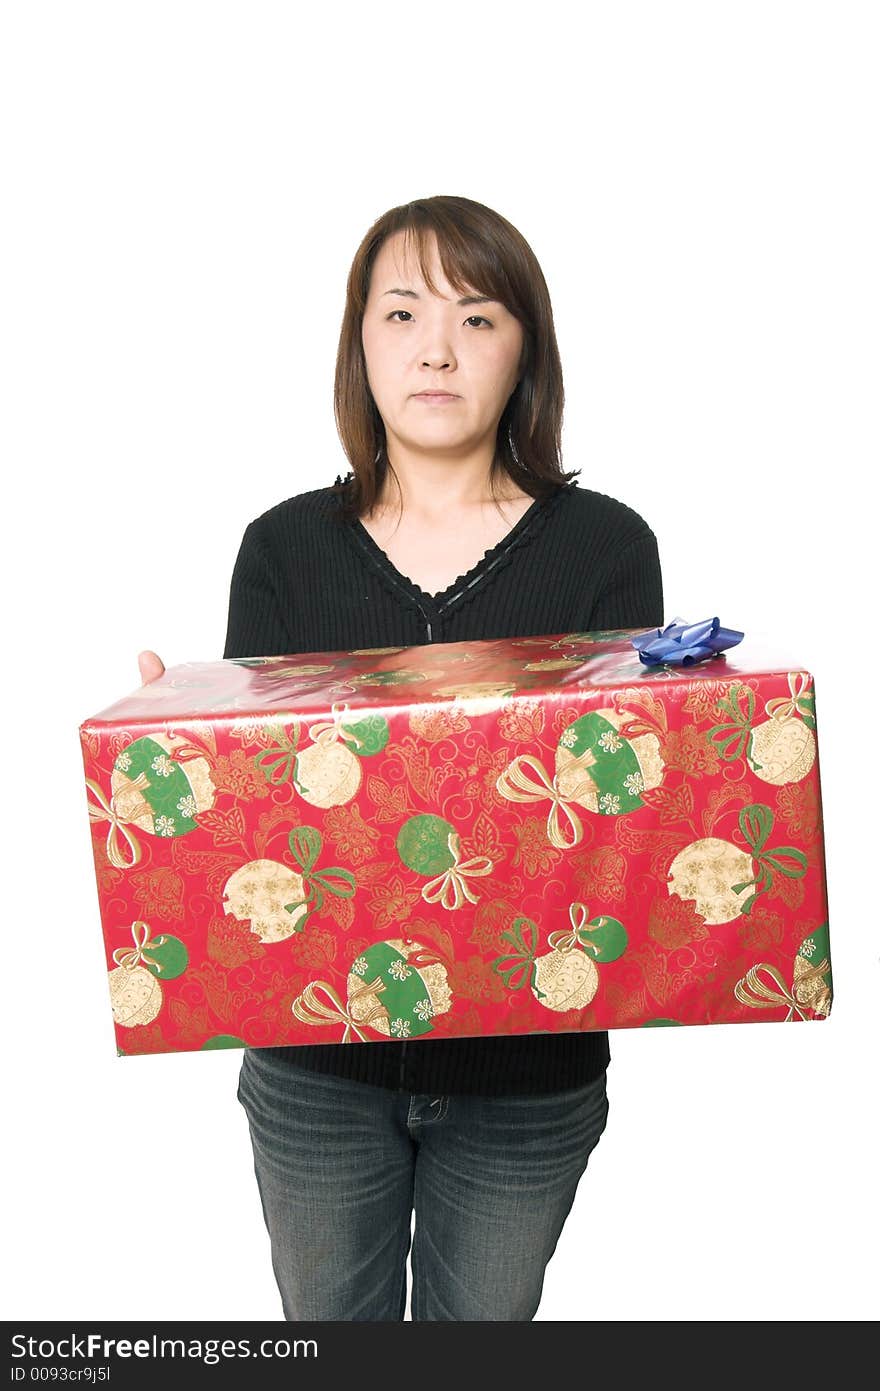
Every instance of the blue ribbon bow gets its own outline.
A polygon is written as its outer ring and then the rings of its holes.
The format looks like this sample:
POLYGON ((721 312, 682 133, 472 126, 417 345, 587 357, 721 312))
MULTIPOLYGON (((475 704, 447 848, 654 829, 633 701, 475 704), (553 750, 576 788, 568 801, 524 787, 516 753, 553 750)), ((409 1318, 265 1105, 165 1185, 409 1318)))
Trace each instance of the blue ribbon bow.
POLYGON ((631 640, 633 647, 637 649, 642 662, 649 665, 666 664, 690 665, 712 657, 741 641, 744 636, 744 632, 720 627, 718 616, 691 624, 677 616, 663 630, 653 629, 639 635, 631 640))

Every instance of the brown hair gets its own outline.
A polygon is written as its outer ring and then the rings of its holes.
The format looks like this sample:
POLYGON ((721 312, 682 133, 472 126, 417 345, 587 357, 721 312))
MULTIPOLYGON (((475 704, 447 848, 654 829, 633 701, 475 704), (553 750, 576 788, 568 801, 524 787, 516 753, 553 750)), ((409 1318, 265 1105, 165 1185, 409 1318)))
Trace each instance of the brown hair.
POLYGON ((499 300, 522 325, 524 338, 520 378, 500 418, 490 478, 493 495, 495 482, 504 473, 530 497, 544 497, 569 483, 580 470, 564 473, 561 466, 561 431, 564 400, 561 365, 548 289, 537 258, 520 232, 499 213, 466 197, 440 195, 394 207, 375 220, 358 247, 348 276, 345 307, 336 362, 334 408, 338 433, 353 472, 330 489, 340 497, 339 519, 359 517, 370 511, 380 494, 387 470, 394 472, 387 455, 384 426, 368 384, 361 332, 374 260, 387 238, 403 230, 407 249, 415 242, 421 273, 431 292, 437 293, 426 264, 430 234, 436 234, 439 258, 449 283, 462 295, 470 288, 499 300))

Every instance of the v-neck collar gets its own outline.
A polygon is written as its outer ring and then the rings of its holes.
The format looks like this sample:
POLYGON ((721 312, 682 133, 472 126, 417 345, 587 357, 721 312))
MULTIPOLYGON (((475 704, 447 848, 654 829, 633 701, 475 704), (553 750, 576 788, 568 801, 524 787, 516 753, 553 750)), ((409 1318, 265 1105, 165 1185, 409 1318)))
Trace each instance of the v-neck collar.
POLYGON ((531 533, 536 520, 545 516, 549 508, 561 495, 570 491, 577 484, 575 479, 542 499, 536 498, 513 526, 498 543, 487 549, 478 561, 443 590, 435 594, 429 594, 396 567, 363 524, 360 518, 351 518, 345 528, 362 553, 383 576, 399 597, 405 596, 422 608, 439 615, 455 604, 493 573, 504 556, 531 533))

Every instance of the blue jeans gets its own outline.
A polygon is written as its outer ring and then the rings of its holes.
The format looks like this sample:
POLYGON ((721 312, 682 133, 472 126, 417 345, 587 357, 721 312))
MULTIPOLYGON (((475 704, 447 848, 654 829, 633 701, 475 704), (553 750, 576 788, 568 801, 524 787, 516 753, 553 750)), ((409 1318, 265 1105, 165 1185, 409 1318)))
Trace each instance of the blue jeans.
POLYGON ((606 1074, 584 1087, 540 1094, 497 1097, 413 1094, 315 1072, 252 1048, 243 1055, 237 1095, 248 1117, 257 1180, 285 1320, 404 1320, 412 1215, 412 1320, 531 1320, 539 1306, 546 1271, 591 1152, 607 1125, 606 1074))

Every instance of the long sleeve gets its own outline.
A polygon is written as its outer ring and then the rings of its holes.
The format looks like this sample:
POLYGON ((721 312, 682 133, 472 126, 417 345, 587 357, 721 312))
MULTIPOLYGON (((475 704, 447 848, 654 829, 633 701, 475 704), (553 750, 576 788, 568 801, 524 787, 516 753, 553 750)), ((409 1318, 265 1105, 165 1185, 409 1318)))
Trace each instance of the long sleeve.
POLYGON ((223 658, 288 655, 295 650, 285 621, 279 594, 280 590, 279 579, 267 548, 261 538, 258 520, 250 523, 245 531, 234 566, 230 587, 228 620, 223 658))
POLYGON ((657 541, 653 532, 649 529, 621 549, 607 577, 602 584, 590 618, 589 630, 593 631, 645 627, 663 626, 664 606, 662 576, 657 541))

